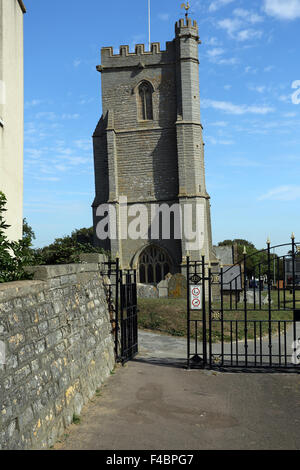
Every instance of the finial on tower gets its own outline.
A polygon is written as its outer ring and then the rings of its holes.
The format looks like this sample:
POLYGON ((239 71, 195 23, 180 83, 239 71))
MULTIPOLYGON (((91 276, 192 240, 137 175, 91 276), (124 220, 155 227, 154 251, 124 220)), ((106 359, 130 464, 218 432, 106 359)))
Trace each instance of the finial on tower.
POLYGON ((184 8, 186 11, 185 15, 187 19, 188 15, 188 14, 190 7, 189 1, 188 0, 186 4, 184 3, 181 4, 181 8, 184 8))

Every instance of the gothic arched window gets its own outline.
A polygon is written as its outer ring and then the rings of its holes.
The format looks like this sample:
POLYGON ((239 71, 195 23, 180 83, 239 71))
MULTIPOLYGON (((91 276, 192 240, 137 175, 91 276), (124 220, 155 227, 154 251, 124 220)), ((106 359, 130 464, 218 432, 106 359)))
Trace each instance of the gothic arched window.
POLYGON ((171 261, 169 257, 165 251, 156 246, 150 245, 144 250, 140 256, 139 263, 139 278, 141 283, 150 284, 157 284, 164 279, 167 274, 171 271, 172 265, 171 261))
POLYGON ((152 92, 153 92, 152 88, 150 84, 146 82, 142 82, 139 87, 138 90, 138 107, 139 119, 142 120, 152 120, 153 118, 152 92))

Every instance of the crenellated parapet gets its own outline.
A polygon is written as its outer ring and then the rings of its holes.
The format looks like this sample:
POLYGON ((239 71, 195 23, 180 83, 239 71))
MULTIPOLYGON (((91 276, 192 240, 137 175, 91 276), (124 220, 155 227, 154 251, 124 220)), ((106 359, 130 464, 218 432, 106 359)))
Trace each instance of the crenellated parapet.
POLYGON ((145 44, 139 44, 135 45, 135 52, 130 52, 129 45, 121 45, 117 54, 114 53, 113 47, 105 47, 101 49, 101 66, 97 67, 98 71, 102 71, 109 68, 126 67, 133 67, 143 65, 151 65, 174 62, 175 58, 175 46, 173 41, 171 42, 167 42, 165 50, 161 50, 160 43, 156 42, 151 43, 150 51, 146 50, 145 44))
POLYGON ((192 18, 188 18, 184 19, 181 19, 175 23, 175 31, 176 37, 192 37, 196 39, 198 41, 199 39, 198 26, 196 21, 191 19, 192 18))

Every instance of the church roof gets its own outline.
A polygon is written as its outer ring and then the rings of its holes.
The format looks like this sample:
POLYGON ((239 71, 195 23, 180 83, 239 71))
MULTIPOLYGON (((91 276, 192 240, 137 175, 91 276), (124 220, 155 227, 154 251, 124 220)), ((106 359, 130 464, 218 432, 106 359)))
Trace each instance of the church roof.
POLYGON ((18 0, 18 2, 23 13, 26 13, 26 8, 22 0, 18 0))

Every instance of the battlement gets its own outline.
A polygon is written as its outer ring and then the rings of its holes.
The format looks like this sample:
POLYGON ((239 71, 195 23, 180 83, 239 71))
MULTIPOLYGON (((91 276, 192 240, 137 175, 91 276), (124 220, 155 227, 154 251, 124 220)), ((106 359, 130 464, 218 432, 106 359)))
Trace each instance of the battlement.
POLYGON ((190 34, 198 36, 198 25, 196 21, 191 19, 192 18, 187 18, 183 19, 183 18, 176 22, 175 27, 175 32, 176 36, 180 35, 181 34, 190 34))
POLYGON ((176 22, 175 27, 176 37, 173 41, 166 42, 166 46, 164 50, 162 50, 159 42, 155 42, 151 43, 150 51, 146 50, 145 44, 136 44, 134 52, 130 52, 130 48, 129 45, 121 45, 119 48, 119 53, 114 53, 113 47, 103 47, 101 50, 101 65, 97 67, 98 71, 102 72, 110 69, 128 67, 140 67, 155 66, 159 64, 168 64, 173 63, 176 59, 176 38, 181 38, 187 37, 195 39, 197 41, 199 40, 198 33, 198 27, 197 22, 187 17, 176 22))
POLYGON ((129 45, 121 45, 119 49, 119 53, 114 53, 113 47, 105 47, 101 49, 101 59, 102 69, 127 66, 136 66, 139 64, 157 64, 162 62, 167 63, 174 61, 175 47, 174 41, 170 42, 167 42, 165 50, 161 50, 160 42, 155 42, 151 43, 151 50, 147 52, 145 44, 139 44, 135 45, 135 52, 130 52, 129 45))
POLYGON ((119 48, 119 53, 115 54, 112 47, 105 47, 101 49, 102 58, 113 58, 128 57, 140 55, 146 55, 146 56, 158 54, 167 53, 170 49, 173 44, 172 42, 166 42, 166 50, 161 50, 159 42, 152 42, 151 45, 151 50, 146 52, 145 48, 145 44, 139 44, 135 45, 135 52, 130 52, 129 45, 121 45, 119 48))

